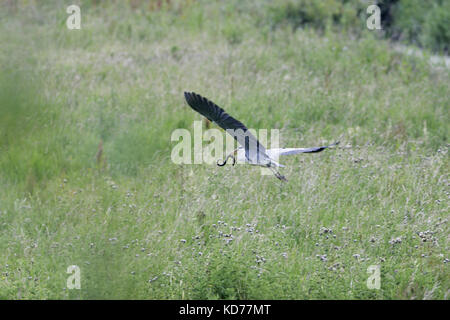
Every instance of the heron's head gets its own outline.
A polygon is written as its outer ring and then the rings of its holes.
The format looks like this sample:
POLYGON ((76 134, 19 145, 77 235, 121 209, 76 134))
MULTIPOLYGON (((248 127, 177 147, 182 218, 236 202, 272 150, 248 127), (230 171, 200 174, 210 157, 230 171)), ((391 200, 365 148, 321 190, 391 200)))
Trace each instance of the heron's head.
POLYGON ((235 150, 227 156, 223 162, 221 164, 219 159, 218 161, 217 159, 217 165, 220 166, 224 166, 227 162, 229 158, 231 158, 233 159, 233 163, 232 165, 234 166, 236 162, 237 154, 237 153, 239 149, 237 149, 235 150))

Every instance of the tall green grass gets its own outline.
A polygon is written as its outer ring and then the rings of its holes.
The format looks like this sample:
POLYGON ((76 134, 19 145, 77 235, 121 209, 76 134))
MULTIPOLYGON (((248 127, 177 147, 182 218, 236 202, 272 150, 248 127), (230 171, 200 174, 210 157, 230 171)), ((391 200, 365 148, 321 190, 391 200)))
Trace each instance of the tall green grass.
POLYGON ((448 161, 449 107, 448 69, 431 67, 426 59, 404 56, 391 50, 388 43, 365 31, 357 41, 334 30, 295 29, 282 23, 275 28, 265 24, 257 10, 266 10, 237 1, 176 3, 160 10, 132 9, 124 1, 110 4, 82 1, 82 29, 76 32, 65 29, 65 7, 58 3, 20 7, 1 18, 1 41, 6 44, 0 51, 0 297, 4 299, 113 299, 365 299, 447 299, 449 290, 448 251, 448 161), (289 182, 282 185, 272 176, 261 176, 258 168, 202 165, 180 166, 170 162, 172 130, 182 127, 192 131, 192 121, 201 119, 183 101, 184 90, 192 90, 210 98, 251 128, 281 129, 281 146, 310 146, 341 139, 341 147, 318 154, 281 159, 289 182), (381 264, 381 290, 371 290, 366 287, 368 265, 381 264), (82 290, 69 290, 66 285, 68 265, 80 266, 82 290))

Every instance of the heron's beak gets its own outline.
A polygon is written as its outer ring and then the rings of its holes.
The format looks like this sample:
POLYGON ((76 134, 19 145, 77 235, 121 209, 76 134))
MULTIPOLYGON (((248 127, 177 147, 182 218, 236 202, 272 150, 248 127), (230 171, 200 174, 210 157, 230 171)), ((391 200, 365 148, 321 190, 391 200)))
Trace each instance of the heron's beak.
POLYGON ((228 157, 221 163, 220 164, 220 159, 216 162, 218 166, 224 166, 226 164, 228 157))
POLYGON ((229 158, 232 158, 233 159, 233 163, 232 165, 234 166, 236 162, 236 157, 235 159, 236 152, 232 152, 234 153, 228 155, 222 163, 220 163, 220 160, 216 160, 218 161, 216 162, 218 166, 224 166, 227 162, 229 158))

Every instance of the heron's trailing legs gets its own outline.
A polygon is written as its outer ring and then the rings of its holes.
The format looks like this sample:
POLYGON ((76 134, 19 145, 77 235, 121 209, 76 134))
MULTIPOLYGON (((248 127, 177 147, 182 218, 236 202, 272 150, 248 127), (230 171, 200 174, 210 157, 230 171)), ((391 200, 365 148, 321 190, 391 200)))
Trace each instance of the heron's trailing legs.
POLYGON ((282 175, 273 167, 269 165, 268 167, 274 174, 279 180, 287 182, 288 180, 282 175))

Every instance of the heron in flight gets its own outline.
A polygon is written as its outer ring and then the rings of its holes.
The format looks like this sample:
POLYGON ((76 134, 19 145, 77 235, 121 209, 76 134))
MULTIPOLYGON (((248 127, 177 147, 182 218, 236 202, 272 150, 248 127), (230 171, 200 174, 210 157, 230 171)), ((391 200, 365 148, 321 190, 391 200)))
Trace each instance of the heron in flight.
POLYGON ((224 162, 217 161, 217 166, 224 166, 231 157, 234 166, 236 162, 236 157, 239 162, 265 167, 270 169, 279 180, 284 181, 288 180, 278 172, 277 167, 285 167, 273 159, 278 159, 279 156, 290 155, 301 153, 313 153, 320 152, 327 148, 337 145, 339 141, 326 146, 307 148, 284 148, 266 149, 248 129, 244 124, 230 116, 221 108, 211 101, 193 92, 184 92, 185 99, 190 107, 205 117, 210 121, 215 123, 226 131, 238 142, 240 146, 225 158, 224 162))

